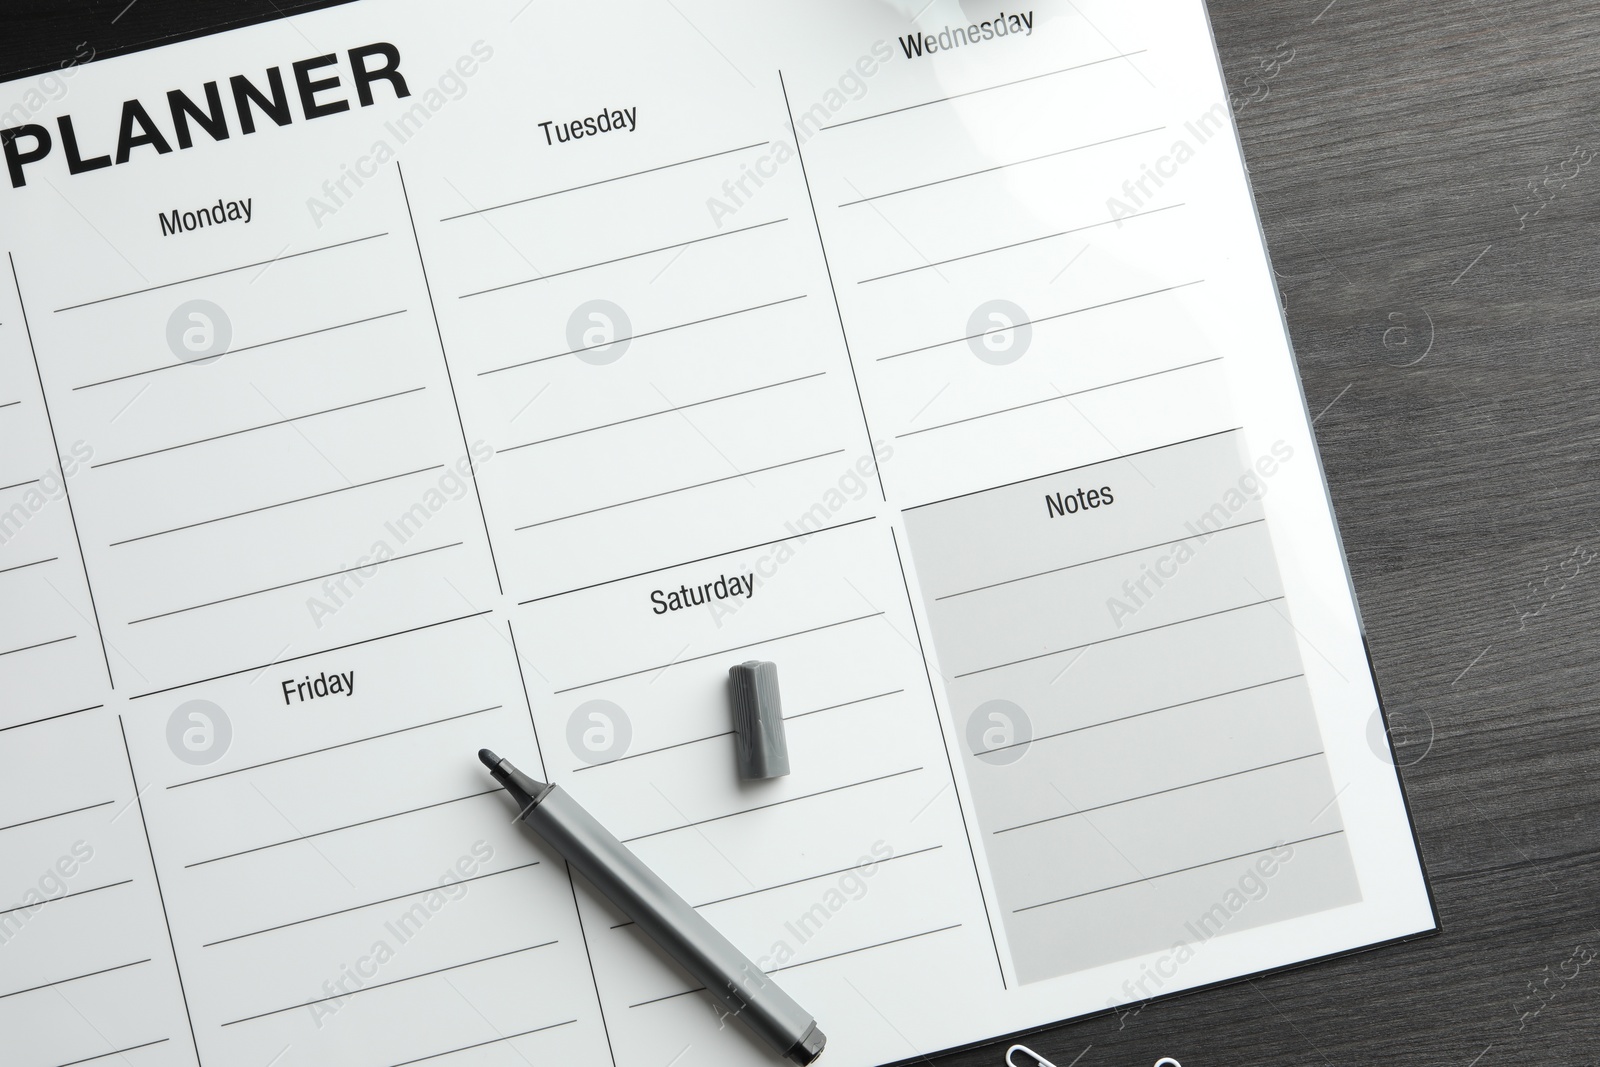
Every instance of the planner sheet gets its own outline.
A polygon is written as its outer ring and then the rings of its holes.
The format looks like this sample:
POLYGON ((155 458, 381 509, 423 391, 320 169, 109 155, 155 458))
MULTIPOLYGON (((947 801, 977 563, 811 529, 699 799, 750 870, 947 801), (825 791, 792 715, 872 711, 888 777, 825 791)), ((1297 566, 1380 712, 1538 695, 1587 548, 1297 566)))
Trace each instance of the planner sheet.
POLYGON ((721 1067, 778 1060, 526 828, 475 757, 484 745, 576 797, 820 1022, 832 1067, 888 1063, 1432 930, 1436 925, 1203 4, 739 2, 364 1, 6 82, 0 99, 0 1044, 6 1064, 249 1067, 559 1064, 592 1067, 721 1067), (726 672, 746 659, 777 663, 791 774, 738 780, 726 672))

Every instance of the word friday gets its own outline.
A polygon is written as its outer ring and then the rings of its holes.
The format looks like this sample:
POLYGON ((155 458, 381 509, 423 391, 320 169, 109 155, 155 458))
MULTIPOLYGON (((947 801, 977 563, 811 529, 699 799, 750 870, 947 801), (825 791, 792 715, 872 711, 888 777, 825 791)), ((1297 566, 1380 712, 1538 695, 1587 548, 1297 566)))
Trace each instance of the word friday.
POLYGON ((303 680, 285 679, 280 683, 285 705, 295 702, 303 702, 334 695, 353 696, 355 671, 344 673, 320 673, 315 679, 308 675, 303 680))

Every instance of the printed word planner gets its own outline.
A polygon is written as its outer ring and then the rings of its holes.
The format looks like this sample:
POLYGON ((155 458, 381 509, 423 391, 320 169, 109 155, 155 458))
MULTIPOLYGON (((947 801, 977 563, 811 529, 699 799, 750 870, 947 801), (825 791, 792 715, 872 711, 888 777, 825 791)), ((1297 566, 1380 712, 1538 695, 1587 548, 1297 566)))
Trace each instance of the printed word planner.
POLYGON ((399 1067, 403 1064, 728 1067, 778 1061, 551 851, 526 833, 475 755, 485 745, 572 794, 819 1020, 832 1067, 886 1064, 1437 929, 1203 4, 972 4, 458 0, 448 5, 363 1, 0 84, 0 1058, 14 1067, 399 1067), (727 669, 749 659, 777 663, 792 773, 760 782, 737 777, 727 669))

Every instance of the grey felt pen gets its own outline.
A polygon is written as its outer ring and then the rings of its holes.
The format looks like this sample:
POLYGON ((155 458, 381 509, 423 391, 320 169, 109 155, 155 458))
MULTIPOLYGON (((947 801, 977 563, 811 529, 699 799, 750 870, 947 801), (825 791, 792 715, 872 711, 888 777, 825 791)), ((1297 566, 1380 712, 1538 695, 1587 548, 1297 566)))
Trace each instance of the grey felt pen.
POLYGON ((826 1040, 815 1020, 561 788, 533 780, 485 748, 478 755, 496 780, 516 799, 523 820, 729 1010, 775 1050, 797 1064, 810 1064, 821 1054, 826 1040))

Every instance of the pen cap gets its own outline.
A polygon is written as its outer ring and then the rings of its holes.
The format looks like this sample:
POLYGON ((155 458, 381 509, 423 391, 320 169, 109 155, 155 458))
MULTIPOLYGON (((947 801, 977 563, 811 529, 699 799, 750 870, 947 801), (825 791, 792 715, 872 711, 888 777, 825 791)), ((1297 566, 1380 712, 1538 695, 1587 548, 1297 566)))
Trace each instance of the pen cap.
POLYGON ((789 764, 775 664, 769 661, 747 661, 729 669, 729 685, 733 714, 739 776, 744 779, 764 779, 778 777, 789 774, 789 764))

